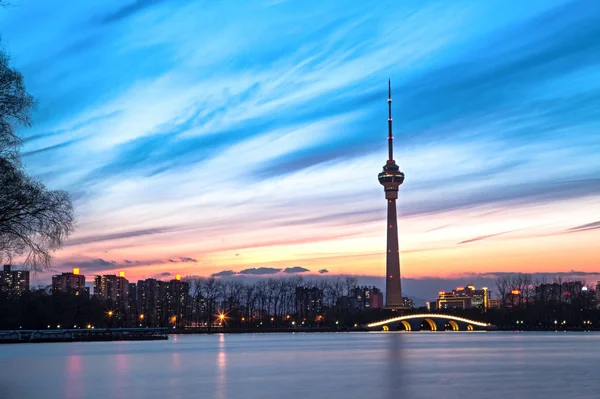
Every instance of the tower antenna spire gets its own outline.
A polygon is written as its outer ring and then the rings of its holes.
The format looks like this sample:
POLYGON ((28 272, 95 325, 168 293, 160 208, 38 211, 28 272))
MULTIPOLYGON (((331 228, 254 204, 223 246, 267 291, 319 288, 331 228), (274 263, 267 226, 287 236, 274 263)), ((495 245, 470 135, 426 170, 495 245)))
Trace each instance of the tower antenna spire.
POLYGON ((392 123, 392 110, 391 87, 391 81, 392 80, 388 79, 388 133, 388 139, 389 161, 393 160, 393 144, 392 123))

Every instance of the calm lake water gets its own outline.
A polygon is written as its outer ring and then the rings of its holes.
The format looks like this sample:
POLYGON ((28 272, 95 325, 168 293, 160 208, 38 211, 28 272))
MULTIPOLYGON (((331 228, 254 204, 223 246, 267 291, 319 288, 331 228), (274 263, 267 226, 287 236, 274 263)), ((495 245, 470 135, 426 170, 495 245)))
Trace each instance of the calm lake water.
POLYGON ((545 398, 600 398, 600 378, 597 371, 600 364, 600 334, 586 333, 313 333, 307 334, 198 335, 172 336, 169 341, 77 343, 71 344, 21 344, 0 346, 0 399, 64 398, 287 398, 396 398, 545 398))

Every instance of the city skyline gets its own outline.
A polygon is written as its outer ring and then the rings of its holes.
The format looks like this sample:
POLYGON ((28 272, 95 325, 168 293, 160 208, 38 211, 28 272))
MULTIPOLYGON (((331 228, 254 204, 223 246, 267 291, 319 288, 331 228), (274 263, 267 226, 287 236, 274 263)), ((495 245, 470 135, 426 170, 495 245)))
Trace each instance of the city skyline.
MULTIPOLYGON (((296 272, 320 275, 351 274, 384 279, 384 210, 381 204, 381 187, 373 179, 385 154, 385 80, 390 76, 394 84, 398 164, 409 176, 398 204, 403 275, 410 279, 461 279, 464 274, 483 276, 504 272, 589 274, 596 280, 600 256, 594 247, 599 235, 600 185, 598 178, 598 82, 593 65, 598 62, 598 46, 593 40, 600 14, 585 2, 488 2, 480 4, 429 2, 421 9, 410 3, 392 6, 386 2, 342 8, 313 3, 311 13, 298 13, 299 4, 269 1, 247 5, 201 5, 196 2, 139 1, 125 7, 119 2, 72 3, 64 13, 41 1, 24 1, 0 14, 4 29, 2 42, 38 103, 33 126, 19 131, 25 139, 24 160, 28 170, 52 188, 66 189, 73 195, 80 228, 56 255, 55 268, 59 273, 77 265, 87 275, 124 271, 133 278, 184 275, 288 275, 296 272), (225 27, 212 16, 225 13, 232 17, 225 27), (241 15, 255 14, 261 28, 241 15), (32 19, 41 29, 26 29, 32 19)), ((37 277, 49 280, 53 271, 37 277)))

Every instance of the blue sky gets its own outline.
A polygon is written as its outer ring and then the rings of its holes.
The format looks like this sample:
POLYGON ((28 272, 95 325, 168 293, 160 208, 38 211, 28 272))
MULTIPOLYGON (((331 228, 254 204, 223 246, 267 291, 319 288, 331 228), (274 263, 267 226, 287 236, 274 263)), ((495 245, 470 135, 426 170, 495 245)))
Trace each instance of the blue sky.
POLYGON ((2 41, 38 103, 33 127, 23 130, 25 164, 50 187, 69 190, 74 198, 80 228, 56 260, 57 270, 79 263, 91 273, 123 268, 140 277, 171 271, 204 275, 259 266, 293 267, 377 276, 383 274, 385 200, 376 177, 386 158, 387 78, 392 80, 396 160, 406 175, 399 204, 404 274, 413 277, 516 271, 543 272, 577 270, 591 273, 598 269, 600 258, 589 246, 597 241, 600 224, 600 10, 595 1, 374 1, 370 2, 137 0, 65 1, 61 7, 41 0, 17 0, 0 14, 2 41))

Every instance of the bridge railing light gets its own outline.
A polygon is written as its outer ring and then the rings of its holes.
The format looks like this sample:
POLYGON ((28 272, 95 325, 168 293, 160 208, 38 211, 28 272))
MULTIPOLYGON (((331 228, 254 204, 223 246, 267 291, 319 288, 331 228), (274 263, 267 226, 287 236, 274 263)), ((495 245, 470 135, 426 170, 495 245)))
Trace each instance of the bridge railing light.
POLYGON ((447 315, 439 314, 418 314, 412 315, 402 316, 373 323, 367 325, 369 328, 381 326, 387 324, 396 322, 400 322, 404 320, 416 319, 421 318, 440 318, 442 319, 458 321, 481 327, 488 327, 492 324, 480 322, 456 316, 447 315))

